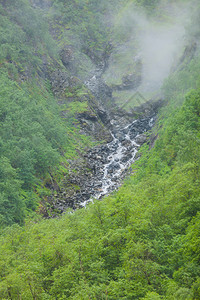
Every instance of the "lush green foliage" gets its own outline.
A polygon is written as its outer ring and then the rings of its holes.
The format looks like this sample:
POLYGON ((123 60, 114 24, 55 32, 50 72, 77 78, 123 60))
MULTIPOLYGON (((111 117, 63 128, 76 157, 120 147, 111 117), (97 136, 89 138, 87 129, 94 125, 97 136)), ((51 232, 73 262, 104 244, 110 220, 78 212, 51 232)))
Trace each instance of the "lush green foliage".
MULTIPOLYGON (((146 144, 141 150, 143 155, 133 167, 135 172, 125 182, 119 191, 100 202, 96 202, 88 207, 70 214, 67 213, 58 219, 40 221, 36 218, 27 220, 24 226, 15 225, 4 228, 0 236, 0 299, 7 299, 127 299, 155 300, 200 299, 200 269, 199 265, 200 245, 200 152, 200 118, 199 57, 195 57, 182 70, 178 70, 165 82, 164 93, 170 104, 161 112, 155 133, 158 137, 152 150, 146 144)), ((65 157, 74 157, 76 145, 81 148, 86 140, 72 125, 75 121, 74 116, 78 110, 83 111, 87 108, 87 102, 81 102, 83 90, 78 89, 74 92, 66 91, 66 98, 74 97, 74 103, 65 101, 59 107, 50 90, 49 83, 42 79, 38 80, 37 66, 41 61, 43 51, 57 60, 57 51, 54 43, 50 36, 45 40, 46 31, 45 26, 26 0, 22 1, 6 0, 0 8, 1 18, 1 43, 0 106, 0 225, 22 224, 27 212, 35 209, 38 201, 37 192, 44 196, 46 192, 42 180, 62 163, 66 172, 66 164, 65 157), (20 76, 30 65, 31 71, 24 82, 20 76), (67 118, 61 119, 59 110, 68 111, 67 118), (34 27, 27 24, 29 19, 35 20, 34 27), (53 43, 53 54, 47 47, 53 43), (23 7, 27 14, 19 13, 23 7), (36 73, 35 81, 31 76, 36 73)), ((99 45, 101 52, 106 42, 105 36, 100 27, 105 6, 105 1, 74 1, 65 6, 66 1, 54 1, 55 19, 61 18, 64 26, 73 26, 77 36, 81 26, 76 21, 81 19, 85 25, 81 38, 93 50, 99 45), (90 14, 93 10, 97 15, 97 26, 95 17, 90 14)), ((146 5, 150 12, 157 1, 137 1, 146 5)))
MULTIPOLYGON (((78 124, 74 127, 76 112, 87 110, 87 99, 80 103, 80 98, 83 99, 81 88, 74 87, 71 92, 71 97, 74 97, 74 103, 66 102, 64 106, 58 105, 57 100, 52 94, 47 70, 45 79, 42 60, 47 60, 52 72, 56 69, 56 65, 62 65, 58 59, 57 48, 48 30, 48 24, 42 16, 39 10, 34 10, 26 0, 14 1, 4 1, 0 6, 0 62, 1 66, 0 79, 0 195, 0 222, 1 226, 10 225, 16 222, 22 224, 27 212, 33 211, 37 208, 39 197, 43 198, 48 192, 44 185, 53 174, 67 173, 67 165, 66 158, 76 158, 76 149, 82 150, 86 143, 90 145, 89 139, 79 134, 78 124), (61 110, 70 111, 65 114, 65 118, 61 117, 61 110)), ((66 90, 66 98, 70 92, 66 90)))
POLYGON ((50 35, 48 30, 48 26, 38 11, 34 11, 30 6, 29 1, 24 0, 15 1, 9 0, 7 1, 3 1, 3 7, 0 3, 0 12, 1 16, 0 23, 0 63, 4 62, 11 63, 13 68, 15 67, 19 72, 27 71, 34 72, 34 68, 36 68, 41 61, 41 55, 47 53, 45 54, 57 55, 57 50, 56 45, 50 35), (29 67, 32 70, 28 70, 29 67))
MULTIPOLYGON (((199 134, 200 130, 200 89, 189 93, 182 107, 173 111, 166 120, 161 120, 162 126, 154 148, 149 152, 146 145, 142 150, 144 154, 134 167, 138 170, 125 183, 118 192, 104 200, 72 214, 67 214, 59 219, 40 222, 36 225, 30 221, 24 228, 13 227, 4 231, 1 238, 1 273, 0 294, 2 299, 32 298, 39 299, 169 299, 198 299, 200 294, 199 242, 200 176, 199 134)), ((15 176, 5 161, 5 166, 11 176, 15 176)))
POLYGON ((55 0, 52 9, 52 13, 54 18, 53 25, 60 33, 59 40, 61 40, 61 43, 66 42, 71 43, 76 45, 76 47, 80 47, 83 51, 89 55, 91 59, 97 63, 102 60, 102 56, 108 46, 109 41, 111 38, 110 33, 112 20, 111 19, 113 14, 120 2, 121 1, 111 1, 83 0, 79 1, 73 0, 68 1, 60 0, 55 0))
POLYGON ((59 110, 54 98, 45 90, 41 91, 36 85, 31 88, 27 83, 20 86, 5 75, 1 73, 0 80, 0 128, 1 138, 0 142, 1 172, 1 206, 0 210, 2 218, 5 220, 5 224, 10 224, 14 221, 22 221, 25 207, 32 210, 36 208, 35 197, 31 192, 33 186, 39 183, 38 179, 45 175, 58 165, 62 154, 69 152, 71 148, 74 149, 75 145, 72 147, 70 142, 68 143, 67 131, 72 130, 69 119, 68 124, 61 121, 59 114, 59 110), (24 194, 25 190, 29 193, 24 194))

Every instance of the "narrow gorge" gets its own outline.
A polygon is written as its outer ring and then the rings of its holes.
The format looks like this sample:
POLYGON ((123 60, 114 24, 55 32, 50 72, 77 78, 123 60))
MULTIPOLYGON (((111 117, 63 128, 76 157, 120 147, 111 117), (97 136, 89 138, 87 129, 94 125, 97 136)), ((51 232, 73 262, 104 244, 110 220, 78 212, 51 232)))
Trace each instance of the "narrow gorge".
MULTIPOLYGON (((136 107, 134 107, 129 112, 119 107, 112 96, 113 88, 108 87, 103 79, 103 75, 108 67, 108 61, 104 60, 96 69, 90 79, 84 82, 85 87, 90 90, 97 100, 97 105, 95 108, 94 113, 100 116, 100 118, 105 127, 105 129, 108 133, 108 143, 103 142, 103 144, 90 149, 83 155, 82 159, 73 162, 71 169, 76 169, 76 171, 65 177, 63 187, 53 191, 53 195, 48 198, 53 214, 58 213, 63 213, 69 208, 75 209, 84 207, 89 203, 96 199, 100 200, 103 196, 107 196, 121 185, 124 179, 131 171, 130 167, 139 157, 137 153, 141 145, 148 141, 149 145, 153 144, 155 137, 150 131, 155 123, 158 111, 163 105, 165 101, 162 99, 154 99, 141 104, 139 99, 136 107), (107 98, 112 107, 108 107, 106 102, 107 98)), ((139 87, 142 81, 142 73, 138 73, 135 77, 132 73, 129 85, 123 85, 120 90, 130 90, 137 98, 137 87, 139 87), (141 79, 138 82, 138 75, 141 79)), ((86 113, 78 114, 80 124, 88 123, 89 132, 95 135, 98 129, 92 130, 95 126, 97 119, 94 115, 92 117, 86 113)), ((84 125, 82 129, 83 134, 86 134, 84 125)), ((124 99, 125 104, 128 99, 124 99)))

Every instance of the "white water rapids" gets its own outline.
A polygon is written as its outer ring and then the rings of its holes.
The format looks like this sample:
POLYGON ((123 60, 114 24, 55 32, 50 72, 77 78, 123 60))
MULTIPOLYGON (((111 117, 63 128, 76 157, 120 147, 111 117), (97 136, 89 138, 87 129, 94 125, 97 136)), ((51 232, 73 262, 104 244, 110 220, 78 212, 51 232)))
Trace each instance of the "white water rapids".
POLYGON ((154 117, 141 120, 136 120, 115 134, 111 133, 113 138, 112 142, 108 143, 105 148, 98 153, 93 156, 97 163, 99 161, 103 162, 100 167, 96 173, 96 185, 100 187, 96 190, 89 200, 85 200, 79 204, 83 207, 86 206, 88 202, 92 202, 94 198, 95 199, 99 199, 117 188, 120 184, 120 180, 131 165, 135 160, 136 153, 137 153, 140 146, 137 141, 140 140, 145 131, 149 130, 153 125, 154 117))

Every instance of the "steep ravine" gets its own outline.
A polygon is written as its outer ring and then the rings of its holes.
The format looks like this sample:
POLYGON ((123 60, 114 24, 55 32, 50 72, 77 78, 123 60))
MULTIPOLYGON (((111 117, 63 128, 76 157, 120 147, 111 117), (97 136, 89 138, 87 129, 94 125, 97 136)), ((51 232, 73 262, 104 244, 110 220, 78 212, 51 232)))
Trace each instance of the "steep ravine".
POLYGON ((153 114, 152 116, 137 120, 134 121, 129 125, 123 128, 119 128, 115 133, 112 133, 113 141, 103 146, 92 149, 86 156, 93 170, 94 177, 93 178, 92 187, 93 187, 90 199, 84 201, 79 204, 84 207, 88 201, 92 201, 92 198, 96 199, 100 199, 107 194, 117 188, 120 184, 123 178, 126 174, 129 167, 135 161, 137 152, 140 145, 146 141, 146 137, 145 132, 149 130, 153 126, 154 120, 153 114))
POLYGON ((61 213, 70 207, 74 209, 85 206, 86 204, 94 199, 99 199, 113 191, 119 187, 130 166, 135 160, 138 149, 146 140, 145 132, 146 132, 152 128, 156 115, 152 112, 150 116, 136 120, 124 128, 117 128, 111 133, 113 138, 112 142, 95 147, 89 150, 84 156, 85 164, 88 168, 84 167, 79 173, 72 173, 67 182, 80 187, 70 196, 66 193, 67 188, 58 192, 53 200, 52 204, 55 212, 55 210, 61 213))
POLYGON ((63 181, 63 186, 56 191, 53 196, 49 197, 49 202, 54 212, 61 213, 65 211, 69 208, 76 209, 84 206, 95 199, 99 199, 113 191, 119 187, 127 173, 130 166, 137 158, 137 153, 139 148, 147 139, 145 133, 151 129, 155 121, 157 110, 163 102, 152 103, 148 103, 144 106, 140 106, 139 118, 134 118, 134 113, 128 113, 115 107, 113 102, 113 107, 107 108, 105 103, 105 99, 112 96, 112 90, 108 88, 102 79, 103 70, 97 69, 96 75, 95 72, 89 81, 84 83, 96 97, 103 113, 102 120, 107 129, 110 133, 112 140, 102 145, 97 146, 87 151, 87 153, 75 162, 71 162, 71 170, 73 170, 63 181))
MULTIPOLYGON (((50 0, 32 0, 33 9, 38 9, 46 18, 47 12, 50 32, 58 47, 58 59, 42 55, 42 65, 38 75, 49 82, 56 101, 60 104, 61 118, 68 120, 71 108, 75 109, 73 114, 74 121, 73 125, 78 128, 78 134, 84 137, 86 136, 99 145, 89 150, 83 154, 85 144, 80 146, 77 142, 77 149, 73 151, 72 159, 68 159, 67 163, 63 161, 62 178, 57 178, 55 173, 45 181, 45 187, 51 195, 41 199, 43 209, 44 202, 44 215, 48 217, 57 213, 62 213, 68 208, 76 209, 83 206, 94 198, 100 199, 119 187, 131 164, 138 158, 137 153, 138 149, 146 140, 146 133, 154 124, 159 107, 163 104, 161 93, 156 90, 151 93, 143 94, 148 84, 150 89, 153 81, 151 76, 155 73, 160 86, 160 77, 162 69, 160 65, 156 70, 156 60, 151 61, 156 55, 148 56, 152 52, 157 53, 162 66, 169 66, 168 54, 171 50, 167 46, 162 57, 164 32, 164 44, 175 45, 167 26, 166 31, 157 31, 156 25, 152 26, 150 19, 144 14, 135 16, 135 10, 130 13, 125 10, 125 19, 131 14, 130 25, 135 18, 135 29, 130 32, 123 23, 124 5, 120 6, 118 12, 122 19, 119 23, 111 22, 109 26, 113 26, 113 35, 105 30, 102 36, 97 27, 102 25, 106 22, 95 22, 90 24, 91 36, 83 35, 81 30, 70 18, 70 8, 72 13, 80 17, 80 24, 84 24, 87 28, 88 21, 96 10, 91 11, 87 3, 85 9, 86 19, 82 17, 82 6, 74 2, 68 7, 63 4, 64 12, 61 7, 54 6, 54 2, 50 0), (158 34, 158 44, 154 50, 152 39, 153 32, 153 42, 156 34, 158 34), (152 97, 157 98, 155 102, 145 102, 152 97), (144 32, 141 36, 140 25, 143 24, 144 32), (58 9, 59 17, 51 13, 58 9), (136 98, 138 92, 140 99, 136 98), (139 103, 143 104, 136 108, 139 103), (150 39, 151 43, 147 43, 150 39)), ((196 49, 195 43, 187 48, 177 64, 172 68, 172 72, 183 67, 185 61, 193 59, 196 49)))
MULTIPOLYGON (((58 185, 56 181, 48 182, 46 187, 51 190, 51 195, 47 197, 42 214, 46 217, 53 216, 65 212, 68 208, 75 209, 82 207, 94 199, 99 199, 113 191, 119 187, 127 173, 130 166, 137 158, 137 153, 139 148, 147 139, 145 133, 150 130, 155 121, 158 110, 163 103, 161 100, 146 102, 138 107, 134 107, 128 112, 118 106, 112 94, 116 88, 127 91, 134 95, 138 87, 141 83, 142 69, 141 61, 138 62, 138 66, 132 74, 128 74, 122 78, 123 84, 117 87, 107 85, 103 77, 109 66, 109 58, 113 50, 110 44, 109 53, 105 52, 101 62, 92 62, 92 68, 88 68, 87 76, 80 78, 78 72, 74 74, 71 70, 75 69, 77 62, 74 54, 74 59, 69 58, 76 52, 74 48, 65 47, 61 52, 61 57, 64 67, 61 71, 59 67, 55 72, 50 73, 50 80, 54 94, 58 98, 61 105, 66 102, 70 101, 75 104, 77 98, 80 103, 87 103, 87 109, 82 112, 77 111, 76 118, 81 128, 80 133, 91 136, 99 145, 89 150, 84 154, 77 148, 78 159, 74 160, 68 160, 68 170, 58 185), (83 86, 84 93, 80 96, 77 96, 75 91, 78 85, 83 86), (68 88, 72 92, 73 96, 65 97, 68 88)), ((63 111, 63 117, 65 117, 65 111, 63 111)), ((125 103, 129 99, 124 99, 125 103)))
MULTIPOLYGON (((63 180, 62 186, 55 190, 53 196, 49 197, 48 201, 50 205, 53 216, 64 212, 69 208, 75 209, 83 207, 94 199, 99 199, 115 190, 121 185, 124 178, 128 173, 129 168, 134 161, 140 157, 137 154, 139 148, 143 143, 147 142, 147 138, 146 133, 151 129, 155 122, 158 111, 166 102, 160 96, 153 100, 144 103, 138 107, 134 107, 128 112, 117 106, 112 96, 113 89, 106 84, 103 78, 104 73, 106 69, 103 63, 102 66, 98 67, 92 73, 90 79, 84 82, 85 85, 92 93, 97 101, 97 106, 95 109, 106 131, 110 137, 106 139, 108 142, 88 150, 86 154, 82 156, 76 161, 72 161, 70 168, 72 170, 63 180)), ((94 126, 92 118, 90 121, 90 127, 94 126)), ((84 122, 85 115, 80 115, 84 122)), ((153 144, 153 139, 150 143, 153 144)))

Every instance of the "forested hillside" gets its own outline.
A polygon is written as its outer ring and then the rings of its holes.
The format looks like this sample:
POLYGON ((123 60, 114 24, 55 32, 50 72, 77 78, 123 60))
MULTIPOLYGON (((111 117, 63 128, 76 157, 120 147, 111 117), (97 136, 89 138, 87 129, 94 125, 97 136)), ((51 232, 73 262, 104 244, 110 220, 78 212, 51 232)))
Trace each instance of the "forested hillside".
MULTIPOLYGON (((36 210, 40 201, 50 193, 46 185, 52 178, 56 181, 68 172, 67 158, 75 158, 77 154, 76 150, 81 151, 86 147, 92 146, 95 141, 88 137, 79 133, 80 129, 75 114, 87 111, 94 112, 88 106, 88 101, 94 106, 92 97, 82 85, 82 81, 75 75, 80 72, 79 77, 87 78, 87 74, 92 67, 92 62, 80 49, 87 49, 86 44, 95 40, 84 35, 76 36, 81 26, 75 24, 75 19, 98 27, 92 29, 91 34, 97 34, 97 42, 101 51, 106 38, 102 34, 100 25, 91 23, 87 18, 95 19, 91 13, 93 3, 82 13, 82 5, 73 1, 66 8, 66 13, 63 9, 62 1, 58 1, 53 4, 43 1, 2 1, 0 5, 1 39, 0 59, 1 67, 0 73, 1 79, 0 99, 1 145, 0 153, 1 161, 1 204, 0 213, 1 225, 9 225, 16 222, 22 224, 25 216, 30 212, 36 210), (71 35, 74 35, 69 44, 77 44, 73 64, 65 67, 66 60, 62 62, 64 47, 71 35), (70 32, 69 37, 64 37, 68 30, 67 26, 73 26, 73 33, 70 32), (81 68, 76 70, 79 63, 81 68), (50 4, 50 11, 46 10, 50 4)), ((70 62, 70 54, 67 48, 67 54, 70 62)), ((92 51, 93 46, 89 44, 88 48, 92 51)))
POLYGON ((73 0, 67 1, 8 0, 0 2, 0 144, 0 299, 92 299, 195 300, 200 299, 200 266, 199 262, 200 236, 200 56, 199 3, 187 1, 117 1, 73 0), (142 82, 142 93, 145 81, 140 69, 141 58, 130 61, 140 50, 139 39, 135 38, 135 32, 152 23, 170 27, 176 17, 185 28, 184 43, 180 43, 168 77, 164 80, 161 90, 143 94, 147 100, 151 97, 162 98, 163 106, 159 108, 154 126, 146 133, 145 141, 137 153, 137 159, 129 169, 128 174, 119 188, 101 201, 95 199, 83 209, 69 209, 62 215, 55 208, 55 199, 65 201, 81 189, 81 181, 93 174, 86 160, 86 152, 94 146, 98 147, 111 139, 110 130, 126 124, 124 119, 145 118, 145 109, 138 110, 128 107, 128 112, 115 109, 130 97, 142 82), (101 77, 96 88, 88 88, 91 76, 101 77), (132 27, 132 16, 142 10, 139 24, 132 27), (117 123, 116 127, 110 126, 110 120, 117 123))

